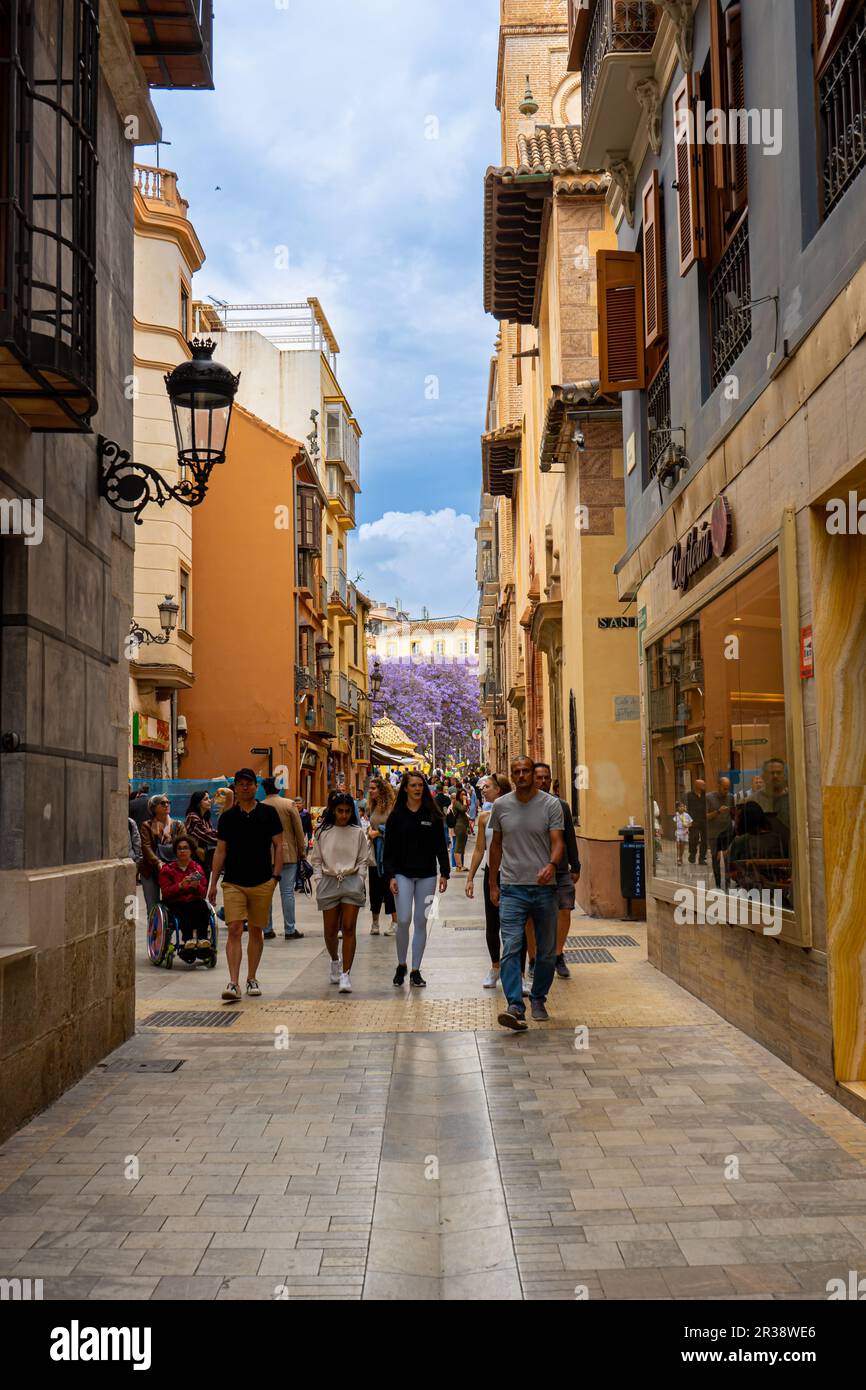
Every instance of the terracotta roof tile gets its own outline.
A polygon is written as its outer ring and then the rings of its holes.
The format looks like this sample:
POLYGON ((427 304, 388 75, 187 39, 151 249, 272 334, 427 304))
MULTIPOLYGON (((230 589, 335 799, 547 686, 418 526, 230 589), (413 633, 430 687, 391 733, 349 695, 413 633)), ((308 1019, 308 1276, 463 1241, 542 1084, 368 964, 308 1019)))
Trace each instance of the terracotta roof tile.
POLYGON ((517 139, 518 153, 518 172, 559 174, 579 172, 579 159, 582 140, 581 128, 575 125, 565 126, 537 125, 532 136, 519 134, 517 139))

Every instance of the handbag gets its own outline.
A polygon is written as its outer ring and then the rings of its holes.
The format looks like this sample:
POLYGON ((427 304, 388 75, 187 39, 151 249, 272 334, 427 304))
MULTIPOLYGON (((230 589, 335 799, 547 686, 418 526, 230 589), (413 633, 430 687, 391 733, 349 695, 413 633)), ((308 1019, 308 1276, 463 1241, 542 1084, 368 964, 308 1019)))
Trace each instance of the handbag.
POLYGON ((312 881, 314 874, 313 868, 306 858, 301 858, 298 862, 295 886, 296 890, 310 896, 312 895, 312 881))

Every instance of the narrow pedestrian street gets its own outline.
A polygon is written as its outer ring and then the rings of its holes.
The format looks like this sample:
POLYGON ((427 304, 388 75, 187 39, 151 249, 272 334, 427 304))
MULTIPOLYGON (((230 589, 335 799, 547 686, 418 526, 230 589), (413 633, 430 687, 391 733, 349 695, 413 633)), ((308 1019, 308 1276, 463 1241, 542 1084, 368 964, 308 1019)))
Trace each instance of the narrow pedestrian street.
POLYGON ((593 921, 576 914, 568 947, 572 979, 553 985, 550 1024, 516 1037, 496 1027, 500 996, 481 987, 487 966, 481 908, 466 899, 459 875, 434 907, 423 992, 393 989, 394 940, 369 935, 369 915, 362 915, 351 997, 330 986, 318 915, 308 898, 298 902, 303 941, 266 943, 260 999, 226 1010, 218 1002, 225 969, 152 968, 138 929, 137 1034, 0 1149, 0 1243, 6 1275, 43 1280, 45 1299, 390 1300, 820 1299, 866 1261, 866 1131, 855 1117, 647 963, 643 924, 593 921))

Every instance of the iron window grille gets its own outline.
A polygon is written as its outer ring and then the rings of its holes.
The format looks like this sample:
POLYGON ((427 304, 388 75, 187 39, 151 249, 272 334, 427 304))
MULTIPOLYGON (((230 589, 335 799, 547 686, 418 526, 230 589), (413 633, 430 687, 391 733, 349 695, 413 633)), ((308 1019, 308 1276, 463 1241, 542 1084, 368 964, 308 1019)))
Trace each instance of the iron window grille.
POLYGON ((649 443, 649 478, 653 479, 657 474, 659 463, 670 446, 672 439, 670 360, 667 355, 663 363, 656 373, 647 390, 647 412, 649 443))
POLYGON ((87 430, 96 408, 96 221, 98 46, 98 0, 55 0, 49 33, 37 31, 34 0, 0 0, 0 267, 0 394, 33 431, 87 430))
POLYGON ((820 117, 824 215, 830 213, 866 165, 866 7, 860 7, 819 79, 818 92, 820 117))
POLYGON ((649 53, 653 47, 658 27, 659 13, 657 5, 650 0, 597 0, 590 26, 582 68, 583 123, 586 127, 604 59, 611 53, 649 53))
POLYGON ((750 266, 748 218, 744 216, 715 270, 711 273, 709 286, 710 292, 711 343, 712 361, 712 390, 728 375, 734 363, 751 340, 752 330, 750 266))

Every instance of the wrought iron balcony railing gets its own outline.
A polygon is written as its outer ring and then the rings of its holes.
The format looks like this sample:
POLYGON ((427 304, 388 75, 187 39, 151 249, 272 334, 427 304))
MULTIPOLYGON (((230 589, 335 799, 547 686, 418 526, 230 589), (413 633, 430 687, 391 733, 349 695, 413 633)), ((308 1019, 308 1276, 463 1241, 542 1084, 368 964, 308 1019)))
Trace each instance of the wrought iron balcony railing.
POLYGON ((604 60, 612 53, 648 53, 653 49, 660 16, 658 6, 650 0, 596 0, 582 62, 582 124, 586 127, 604 60))
POLYGON ((829 214, 866 165, 866 7, 861 7, 853 17, 835 52, 819 79, 818 92, 820 116, 824 215, 829 214))
POLYGON ((719 264, 710 276, 710 316, 711 320, 712 390, 719 385, 749 342, 752 334, 751 293, 748 216, 744 216, 719 264))
POLYGON ((649 386, 647 392, 647 413, 649 448, 649 478, 655 478, 659 463, 671 443, 670 361, 667 356, 649 386))

